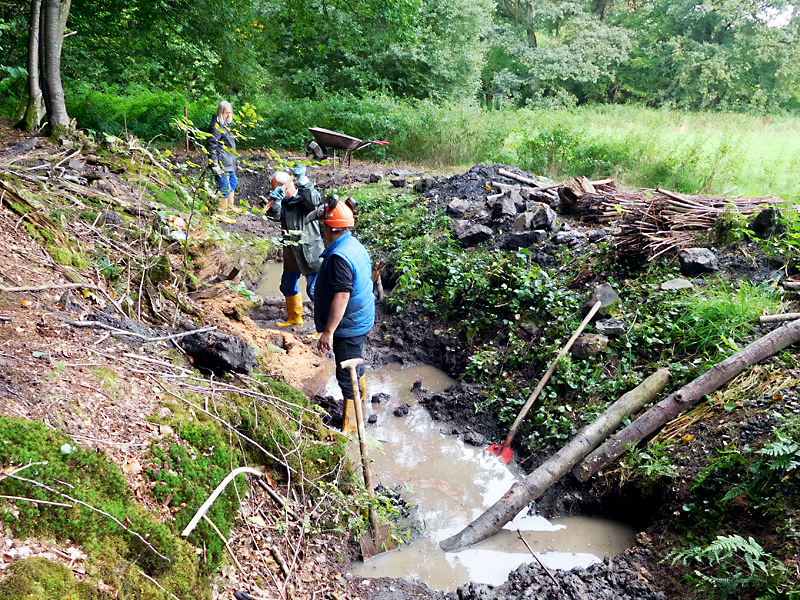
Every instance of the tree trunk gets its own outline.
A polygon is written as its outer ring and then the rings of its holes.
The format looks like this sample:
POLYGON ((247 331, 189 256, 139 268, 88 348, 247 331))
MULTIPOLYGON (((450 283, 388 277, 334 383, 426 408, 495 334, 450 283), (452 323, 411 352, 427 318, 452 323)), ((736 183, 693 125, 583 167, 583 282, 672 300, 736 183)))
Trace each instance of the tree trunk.
POLYGON ((627 446, 640 441, 697 403, 706 395, 716 390, 742 372, 748 367, 800 341, 800 321, 794 321, 775 330, 753 342, 744 349, 718 364, 702 375, 661 401, 620 432, 608 440, 573 470, 573 474, 582 482, 622 454, 627 446))
POLYGON ((29 132, 35 131, 39 126, 45 113, 44 101, 39 80, 39 55, 41 12, 41 0, 32 0, 29 27, 29 35, 27 65, 28 75, 28 99, 24 114, 15 126, 29 132))
POLYGON ((459 533, 441 542, 441 547, 446 551, 458 551, 489 538, 515 517, 528 504, 539 497, 585 456, 592 449, 616 429, 625 417, 636 412, 666 387, 670 374, 668 369, 660 369, 638 386, 618 399, 604 414, 583 429, 565 446, 549 459, 521 481, 516 483, 502 498, 459 533))
POLYGON ((51 137, 57 137, 69 132, 70 124, 66 108, 60 70, 64 33, 71 5, 71 0, 40 0, 43 2, 40 26, 41 35, 40 52, 40 72, 42 79, 42 88, 49 124, 51 137))

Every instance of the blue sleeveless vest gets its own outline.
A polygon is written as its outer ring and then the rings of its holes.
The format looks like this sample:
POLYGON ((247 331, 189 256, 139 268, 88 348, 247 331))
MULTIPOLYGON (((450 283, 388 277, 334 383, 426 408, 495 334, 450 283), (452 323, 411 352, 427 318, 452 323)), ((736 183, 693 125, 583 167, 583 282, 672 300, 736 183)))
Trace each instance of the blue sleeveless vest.
POLYGON ((348 231, 328 246, 322 254, 323 261, 320 272, 325 272, 329 256, 336 255, 344 259, 350 266, 354 274, 353 289, 344 315, 334 334, 335 337, 355 337, 368 333, 374 324, 375 312, 373 289, 371 260, 366 248, 348 231))

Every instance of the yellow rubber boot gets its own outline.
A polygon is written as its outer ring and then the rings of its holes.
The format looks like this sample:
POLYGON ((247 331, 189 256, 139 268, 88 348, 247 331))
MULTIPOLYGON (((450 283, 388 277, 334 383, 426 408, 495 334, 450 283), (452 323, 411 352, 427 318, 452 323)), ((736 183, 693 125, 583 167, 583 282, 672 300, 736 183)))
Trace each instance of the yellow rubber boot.
POLYGON ((366 406, 367 391, 365 374, 359 378, 359 385, 361 396, 362 406, 366 406))
POLYGON ((349 433, 357 429, 357 421, 355 411, 355 404, 353 399, 343 399, 343 419, 342 432, 349 433))
POLYGON ((302 310, 303 312, 302 299, 301 294, 299 293, 292 296, 286 296, 285 298, 287 309, 288 317, 287 321, 275 324, 280 327, 285 327, 293 325, 302 325, 303 323, 302 310))
POLYGON ((231 191, 229 195, 228 204, 228 211, 238 214, 242 214, 243 210, 235 205, 235 191, 231 191))

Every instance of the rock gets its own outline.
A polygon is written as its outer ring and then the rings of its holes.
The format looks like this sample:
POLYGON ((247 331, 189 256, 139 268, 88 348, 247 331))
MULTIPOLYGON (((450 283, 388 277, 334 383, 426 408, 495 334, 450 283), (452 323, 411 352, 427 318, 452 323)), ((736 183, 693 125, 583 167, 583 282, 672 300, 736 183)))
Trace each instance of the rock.
POLYGON ((471 445, 479 447, 488 446, 485 436, 473 430, 468 430, 464 435, 464 442, 471 445))
POLYGON ((682 278, 678 278, 670 280, 660 283, 660 289, 665 291, 669 290, 673 290, 688 289, 694 287, 692 282, 682 278))
POLYGON ((589 242, 594 243, 602 240, 606 238, 608 235, 604 228, 599 230, 594 230, 588 233, 588 238, 589 242))
POLYGON ((430 189, 436 187, 436 179, 431 177, 420 178, 414 185, 414 190, 419 193, 424 193, 430 189))
POLYGON ((471 202, 467 200, 457 198, 453 198, 448 204, 446 210, 447 214, 460 218, 474 208, 471 202))
POLYGON ((381 181, 381 180, 384 176, 383 172, 379 171, 374 171, 376 172, 371 173, 369 177, 369 182, 372 183, 377 183, 381 181))
POLYGON ((455 219, 450 221, 450 230, 453 236, 457 239, 464 235, 471 225, 470 221, 462 219, 455 219))
POLYGON ((409 403, 405 403, 397 408, 393 411, 394 416, 399 417, 403 417, 407 415, 409 411, 410 407, 409 403))
POLYGON ((233 372, 247 374, 251 373, 257 362, 255 351, 249 344, 236 337, 215 331, 205 332, 205 333, 189 335, 180 338, 176 341, 181 347, 193 360, 195 366, 208 369, 217 373, 224 372, 233 372))
POLYGON ((504 236, 500 244, 501 249, 508 250, 517 250, 521 248, 526 248, 546 240, 548 236, 548 232, 541 230, 534 230, 508 234, 504 236))
POLYGON ((556 244, 566 244, 575 245, 580 243, 584 239, 584 235, 582 232, 572 229, 558 231, 553 239, 556 244))
POLYGON ((779 209, 771 207, 763 209, 759 212, 749 225, 749 229, 758 237, 762 239, 771 239, 785 232, 786 228, 785 221, 779 209))
POLYGON ((596 287, 583 303, 581 307, 581 312, 584 317, 588 314, 592 307, 599 299, 601 306, 596 315, 607 317, 611 316, 621 300, 610 284, 605 283, 596 287))
POLYGON ((678 255, 681 266, 681 270, 684 275, 690 276, 713 272, 719 270, 719 264, 713 252, 707 248, 687 248, 679 251, 678 255))
POLYGON ((424 170, 410 170, 395 168, 397 169, 392 169, 388 172, 392 175, 399 177, 420 176, 424 175, 424 170))
POLYGON ((581 335, 576 341, 570 350, 573 356, 580 358, 588 358, 596 355, 603 351, 607 346, 610 340, 606 335, 589 333, 581 335))
POLYGON ((375 424, 376 423, 378 419, 377 415, 373 414, 368 417, 367 422, 371 424, 375 424))
POLYGON ((73 298, 71 290, 67 289, 61 297, 58 302, 58 304, 63 310, 74 313, 79 313, 83 310, 80 304, 77 303, 73 298))
POLYGON ((473 225, 456 238, 463 245, 468 247, 473 246, 486 241, 492 238, 494 234, 491 228, 484 225, 473 225))
POLYGON ((389 395, 383 392, 379 392, 381 393, 374 394, 371 398, 371 403, 375 404, 379 404, 389 399, 390 397, 389 395))
POLYGON ((516 205, 512 199, 505 195, 496 200, 492 208, 492 219, 513 218, 517 215, 516 205))
POLYGON ((599 320, 595 323, 595 328, 597 332, 605 336, 616 337, 620 336, 626 333, 627 327, 623 321, 617 319, 610 318, 599 320))
POLYGON ((98 220, 98 224, 105 224, 122 225, 122 219, 119 214, 112 210, 105 210, 100 214, 100 218, 98 220))
POLYGON ((552 231, 555 227, 556 223, 556 213, 547 205, 541 203, 537 203, 516 218, 514 225, 515 231, 538 230, 552 231))
POLYGON ((398 177, 390 179, 390 184, 396 188, 405 188, 407 185, 407 179, 404 177, 398 177))

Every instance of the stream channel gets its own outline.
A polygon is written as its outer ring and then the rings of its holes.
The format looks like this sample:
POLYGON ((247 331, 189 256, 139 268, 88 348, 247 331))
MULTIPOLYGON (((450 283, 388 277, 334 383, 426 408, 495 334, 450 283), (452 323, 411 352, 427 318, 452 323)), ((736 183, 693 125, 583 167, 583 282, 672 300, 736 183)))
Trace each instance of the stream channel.
MULTIPOLYGON (((636 531, 631 527, 612 520, 578 516, 549 520, 539 516, 527 516, 524 511, 495 536, 478 545, 457 553, 446 553, 437 546, 440 541, 456 533, 498 500, 522 475, 511 465, 503 465, 496 456, 486 453, 484 449, 466 444, 456 436, 443 433, 411 390, 416 381, 429 392, 442 391, 456 381, 430 365, 404 367, 399 363, 392 363, 374 371, 367 369, 368 396, 365 402, 365 419, 374 414, 378 417, 375 424, 365 424, 372 467, 373 484, 391 488, 401 485, 403 498, 414 507, 410 517, 416 521, 418 535, 398 550, 381 554, 365 562, 353 562, 354 574, 367 578, 384 577, 417 580, 436 590, 452 591, 468 581, 497 585, 506 581, 510 572, 534 559, 516 534, 518 529, 546 568, 565 570, 588 566, 634 545, 636 531), (393 410, 405 403, 411 406, 405 417, 394 417, 393 410), (379 404, 369 400, 381 392, 389 397, 379 404)), ((304 383, 304 391, 309 395, 342 397, 335 379, 333 360, 329 353, 318 375, 304 383)), ((263 277, 257 292, 263 295, 278 295, 279 270, 276 277, 263 277)), ((350 449, 354 460, 360 467, 357 438, 354 433, 350 449)))

